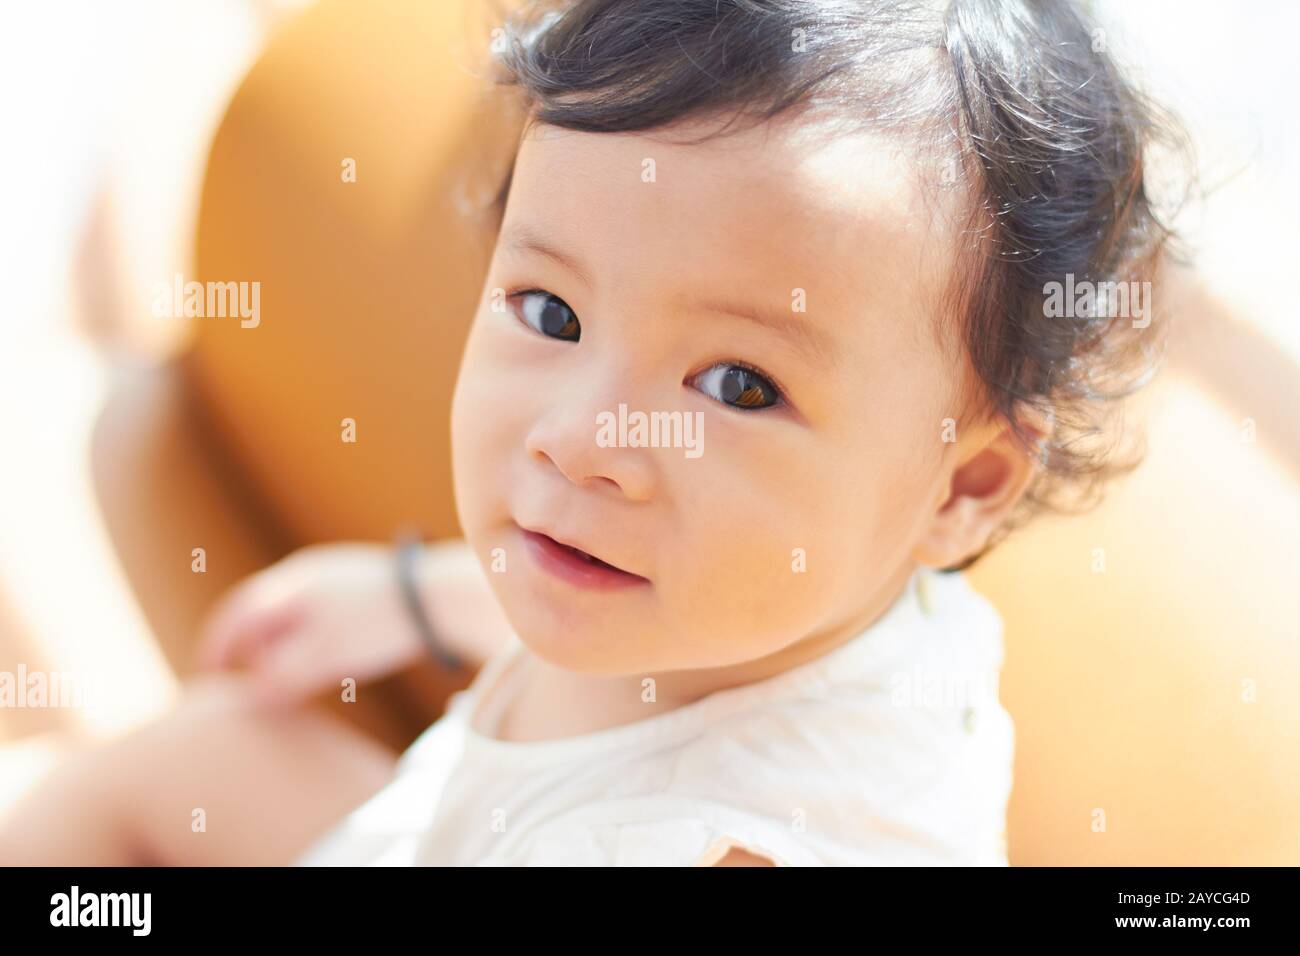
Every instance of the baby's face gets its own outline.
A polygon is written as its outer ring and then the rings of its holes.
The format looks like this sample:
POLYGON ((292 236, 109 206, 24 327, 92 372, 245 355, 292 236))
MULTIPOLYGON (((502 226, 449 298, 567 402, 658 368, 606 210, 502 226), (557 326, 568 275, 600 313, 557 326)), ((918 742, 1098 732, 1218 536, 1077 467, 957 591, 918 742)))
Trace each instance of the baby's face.
POLYGON ((953 250, 898 143, 865 135, 824 142, 797 125, 770 125, 692 146, 660 134, 585 134, 541 126, 521 143, 505 217, 458 379, 453 415, 455 486, 463 528, 521 640, 553 664, 592 674, 610 675, 740 664, 779 651, 794 642, 864 626, 914 569, 916 544, 947 495, 952 445, 943 442, 944 418, 958 419, 956 358, 943 354, 932 332, 953 250), (588 580, 546 556, 529 529, 581 548, 630 575, 594 572, 588 580), (681 431, 635 431, 636 414, 676 414, 681 431), (620 443, 620 405, 629 428, 620 443))

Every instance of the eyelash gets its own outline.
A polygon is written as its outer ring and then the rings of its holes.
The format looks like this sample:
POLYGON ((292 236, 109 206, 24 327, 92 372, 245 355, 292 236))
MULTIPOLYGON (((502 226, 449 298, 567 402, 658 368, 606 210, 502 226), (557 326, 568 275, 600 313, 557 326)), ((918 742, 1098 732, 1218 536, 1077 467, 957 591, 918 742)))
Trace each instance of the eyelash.
MULTIPOLYGON (((717 367, 737 367, 761 378, 769 384, 776 397, 773 404, 760 408, 750 409, 724 403, 705 395, 724 407, 748 414, 756 412, 770 411, 789 404, 785 389, 777 379, 769 373, 748 362, 738 359, 721 359, 710 363, 688 377, 688 382, 717 367)), ((564 303, 562 298, 546 290, 534 287, 526 287, 507 293, 505 297, 508 303, 529 295, 551 296, 564 303)), ((540 333, 517 314, 516 319, 526 330, 544 337, 551 338, 540 333)), ((560 338, 555 341, 566 341, 560 338)))
POLYGON ((756 409, 748 409, 723 403, 725 407, 748 413, 765 411, 769 412, 788 404, 784 388, 779 384, 773 376, 748 362, 738 359, 725 359, 711 362, 698 372, 690 376, 692 380, 700 375, 717 367, 735 367, 743 369, 765 380, 771 387, 776 396, 776 400, 771 405, 756 409))

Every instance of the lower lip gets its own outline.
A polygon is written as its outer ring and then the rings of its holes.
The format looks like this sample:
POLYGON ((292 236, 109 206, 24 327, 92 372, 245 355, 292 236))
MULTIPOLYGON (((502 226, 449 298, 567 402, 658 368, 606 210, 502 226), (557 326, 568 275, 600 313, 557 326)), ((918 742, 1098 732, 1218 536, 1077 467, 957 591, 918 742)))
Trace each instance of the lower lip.
POLYGON ((553 575, 573 585, 592 590, 611 590, 649 584, 648 579, 584 560, 545 535, 521 529, 530 552, 541 567, 553 575))

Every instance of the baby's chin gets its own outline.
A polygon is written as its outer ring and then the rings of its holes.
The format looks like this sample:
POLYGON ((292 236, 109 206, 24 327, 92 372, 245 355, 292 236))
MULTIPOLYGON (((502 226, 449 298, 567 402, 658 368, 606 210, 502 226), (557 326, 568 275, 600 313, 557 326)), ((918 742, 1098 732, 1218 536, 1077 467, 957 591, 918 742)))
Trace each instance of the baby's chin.
POLYGON ((527 601, 517 608, 506 599, 503 606, 516 635, 539 658, 556 667, 590 676, 617 677, 633 675, 673 665, 665 655, 665 636, 646 626, 645 614, 639 622, 622 614, 598 613, 576 606, 557 611, 527 601))
POLYGON ((706 635, 689 636, 682 628, 664 624, 651 614, 627 616, 585 614, 575 606, 560 617, 531 604, 516 609, 506 605, 506 614, 521 642, 535 655, 554 667, 591 677, 624 678, 741 665, 780 649, 783 642, 774 638, 766 644, 755 642, 753 630, 733 633, 723 628, 709 628, 706 635))

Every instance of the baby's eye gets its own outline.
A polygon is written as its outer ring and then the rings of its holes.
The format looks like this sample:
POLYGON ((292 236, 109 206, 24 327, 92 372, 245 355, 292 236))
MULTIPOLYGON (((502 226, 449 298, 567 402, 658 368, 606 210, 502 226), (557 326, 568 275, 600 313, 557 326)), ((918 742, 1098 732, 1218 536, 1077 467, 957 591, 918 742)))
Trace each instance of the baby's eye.
POLYGON ((541 290, 530 290, 514 294, 509 298, 522 300, 519 311, 521 320, 542 335, 568 341, 578 341, 580 336, 580 326, 577 318, 572 309, 561 299, 554 295, 541 290))
POLYGON ((703 392, 716 400, 735 408, 746 410, 761 410, 781 403, 780 391, 769 380, 756 370, 737 363, 720 363, 694 376, 692 383, 703 392))

